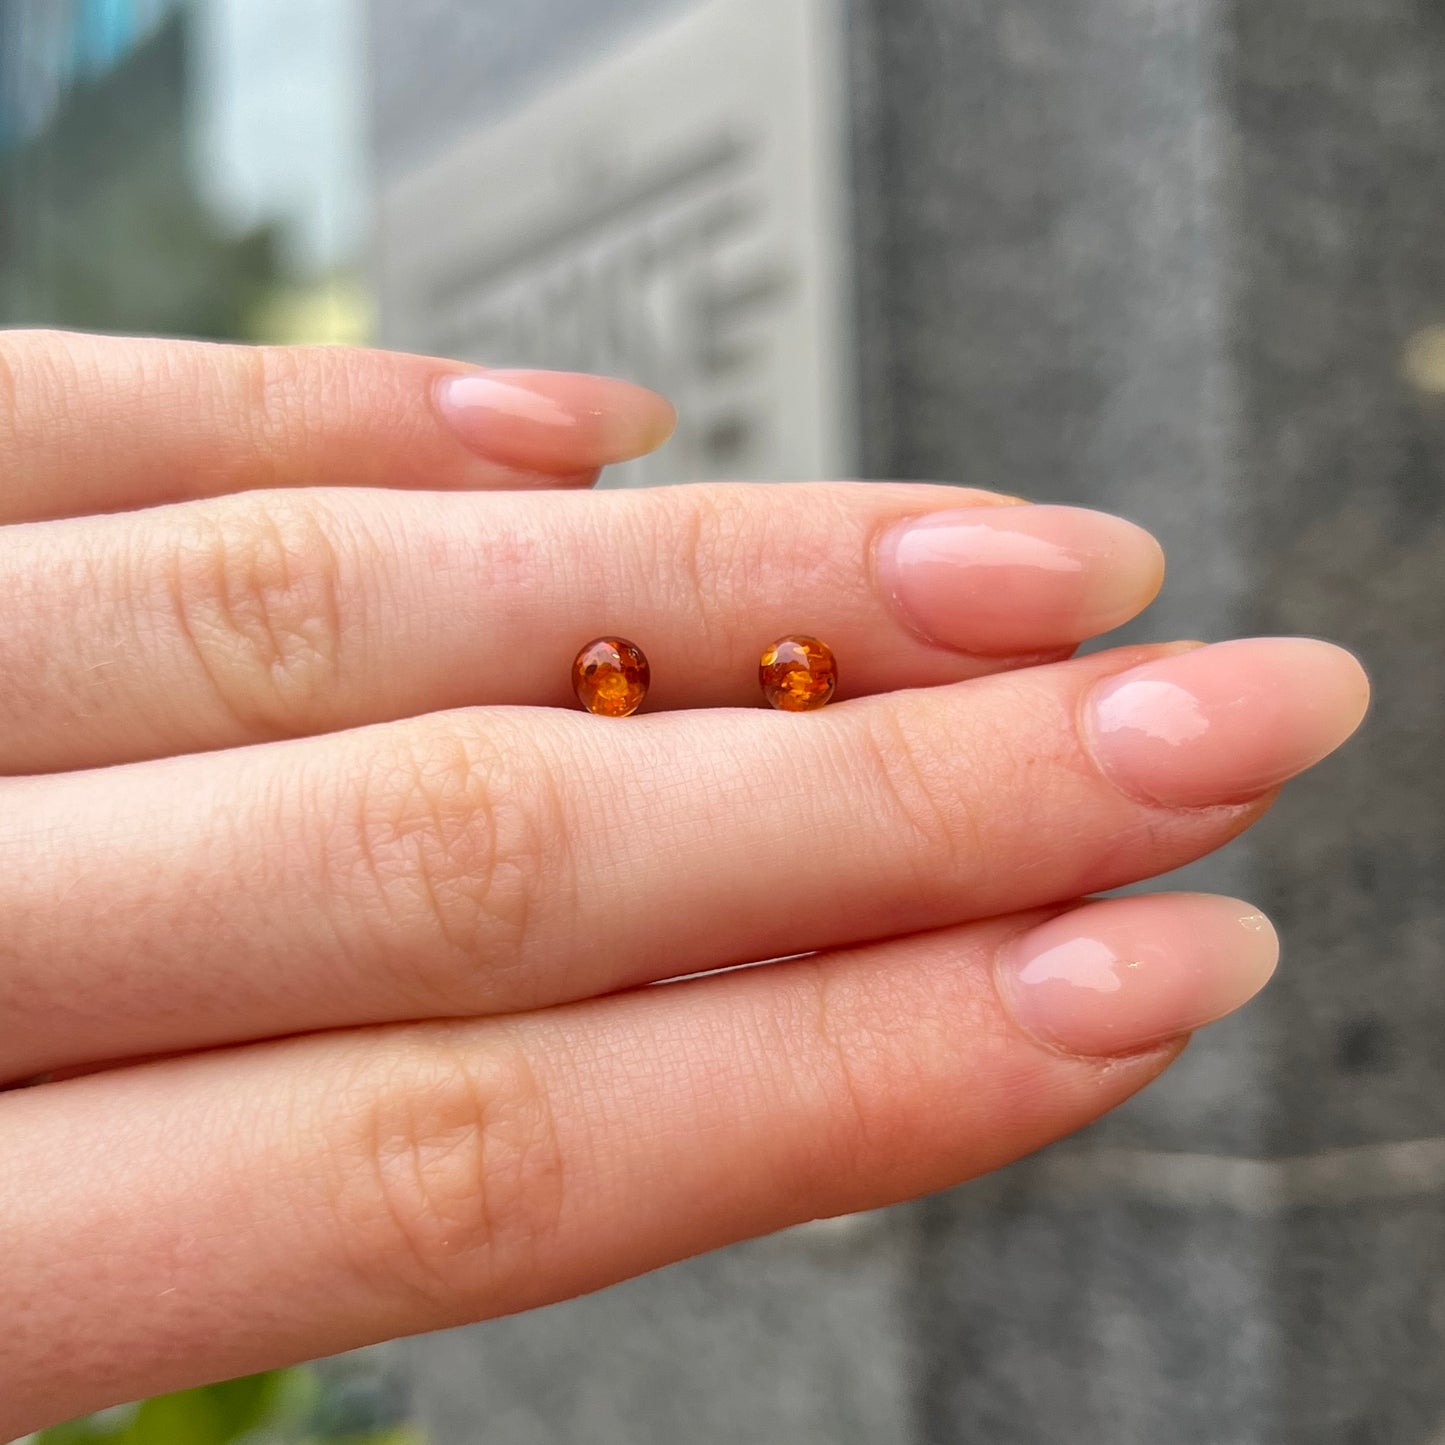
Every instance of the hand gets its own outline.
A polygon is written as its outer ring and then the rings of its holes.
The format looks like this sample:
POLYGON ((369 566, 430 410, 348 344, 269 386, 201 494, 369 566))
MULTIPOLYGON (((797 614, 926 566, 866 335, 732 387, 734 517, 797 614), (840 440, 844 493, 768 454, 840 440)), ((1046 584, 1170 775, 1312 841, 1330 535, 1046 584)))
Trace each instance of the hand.
POLYGON ((995 1168, 1088 1122, 1158 1075, 1198 1027, 1254 994, 1275 963, 1271 928, 1248 904, 1189 895, 1076 901, 1197 859, 1257 820, 1276 786, 1341 743, 1362 717, 1367 687, 1349 655, 1306 640, 1137 648, 1065 662, 1075 644, 1136 614, 1160 584, 1159 549, 1137 527, 1099 515, 940 487, 832 485, 569 492, 666 434, 666 404, 622 382, 478 372, 427 359, 345 351, 273 351, 12 333, 0 345, 0 991, 0 1078, 52 1081, 1 1096, 0 1437, 138 1396, 553 1301, 745 1236, 932 1191, 995 1168), (637 639, 653 661, 650 714, 619 722, 566 710, 574 651, 607 632, 637 639), (809 716, 757 709, 756 658, 767 641, 794 630, 824 636, 840 658, 842 702, 809 716), (643 988, 730 965, 804 954, 788 962, 643 988))

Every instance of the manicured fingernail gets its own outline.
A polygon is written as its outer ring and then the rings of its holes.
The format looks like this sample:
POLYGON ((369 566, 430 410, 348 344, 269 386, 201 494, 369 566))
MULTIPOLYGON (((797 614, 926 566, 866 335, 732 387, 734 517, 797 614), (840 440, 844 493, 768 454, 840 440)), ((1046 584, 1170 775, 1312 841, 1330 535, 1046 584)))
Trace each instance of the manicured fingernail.
POLYGON ((1268 920, 1244 902, 1215 896, 1182 894, 1128 897, 1089 904, 1047 922, 1003 946, 998 959, 998 986, 1010 1013, 1025 1030, 1047 1044, 1081 1056, 1104 1057, 1133 1052, 1189 1032, 1230 1013, 1252 998, 1273 974, 1278 958, 1278 938, 1268 920))
POLYGON ((445 376, 435 384, 436 409, 468 448, 489 460, 517 468, 562 474, 579 472, 643 456, 658 448, 670 436, 675 424, 675 411, 662 396, 623 380, 570 373, 535 371, 490 371, 445 376))
POLYGON ((1145 608, 1159 590, 1164 571, 1162 549, 1148 532, 1120 518, 1089 510, 1054 506, 955 509, 909 520, 894 527, 880 540, 877 556, 880 582, 913 630, 942 645, 974 653, 1002 655, 1040 651, 1085 640, 1120 625, 1145 608))
POLYGON ((1122 791, 1145 801, 1179 808, 1234 803, 1256 798, 1327 757, 1357 729, 1368 707, 1369 683, 1359 662, 1345 650, 1316 640, 1289 638, 1226 642, 1158 660, 1097 684, 1084 703, 1083 731, 1099 767, 1122 791))

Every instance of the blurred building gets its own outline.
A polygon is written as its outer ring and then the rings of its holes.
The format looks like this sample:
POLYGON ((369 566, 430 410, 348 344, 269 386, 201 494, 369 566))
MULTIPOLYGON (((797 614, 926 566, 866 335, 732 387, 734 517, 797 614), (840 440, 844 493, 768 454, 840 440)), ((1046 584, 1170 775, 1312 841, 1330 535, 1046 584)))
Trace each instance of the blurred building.
POLYGON ((166 14, 176 8, 176 0, 5 0, 0 7, 0 148, 9 148, 40 134, 75 85, 113 68, 151 32, 166 14))
POLYGON ((355 8, 345 2, 297 8, 235 0, 0 0, 0 322, 246 339, 357 340, 370 328, 370 308, 358 274, 366 212, 355 8))
POLYGON ((444 4, 424 10, 374 6, 376 69, 377 220, 373 253, 387 341, 404 348, 477 360, 612 372, 655 386, 679 405, 680 428, 665 456, 639 462, 608 479, 614 485, 757 475, 783 480, 851 473, 858 453, 852 382, 844 109, 844 38, 836 6, 745 0, 691 6, 663 0, 628 6, 610 0, 562 9, 444 4))
POLYGON ((45 24, 23 25, 8 13, 0 94, 7 143, 0 153, 0 318, 11 324, 47 324, 117 331, 156 331, 214 337, 243 335, 251 312, 277 278, 273 238, 264 228, 237 238, 219 225, 194 186, 185 125, 188 14, 177 10, 148 27, 122 24, 111 7, 50 6, 45 24))

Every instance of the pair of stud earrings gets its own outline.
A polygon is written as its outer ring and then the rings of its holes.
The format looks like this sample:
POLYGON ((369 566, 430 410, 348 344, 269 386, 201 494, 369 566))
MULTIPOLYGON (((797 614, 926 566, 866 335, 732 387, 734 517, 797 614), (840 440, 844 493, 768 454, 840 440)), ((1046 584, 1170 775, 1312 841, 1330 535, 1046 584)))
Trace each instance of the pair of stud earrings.
MULTIPOLYGON (((642 705, 650 684, 650 664, 639 646, 623 638, 602 637, 587 644, 578 654, 572 669, 573 688, 581 705, 593 714, 618 718, 629 716, 642 705)), ((759 666, 759 682, 765 698, 773 708, 791 713, 820 709, 832 699, 837 687, 837 665, 831 649, 824 642, 810 636, 789 636, 778 640, 763 651, 759 666)))

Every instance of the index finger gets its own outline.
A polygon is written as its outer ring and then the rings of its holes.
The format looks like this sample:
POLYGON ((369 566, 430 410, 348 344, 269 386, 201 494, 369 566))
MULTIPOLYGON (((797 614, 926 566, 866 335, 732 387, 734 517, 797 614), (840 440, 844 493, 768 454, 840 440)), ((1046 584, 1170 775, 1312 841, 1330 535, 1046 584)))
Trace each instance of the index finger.
POLYGON ((662 397, 629 382, 578 374, 534 371, 491 371, 430 357, 342 347, 257 347, 42 331, 0 331, 0 523, 74 516, 265 488, 326 485, 467 490, 591 485, 600 468, 654 451, 672 432, 674 411, 662 397))

